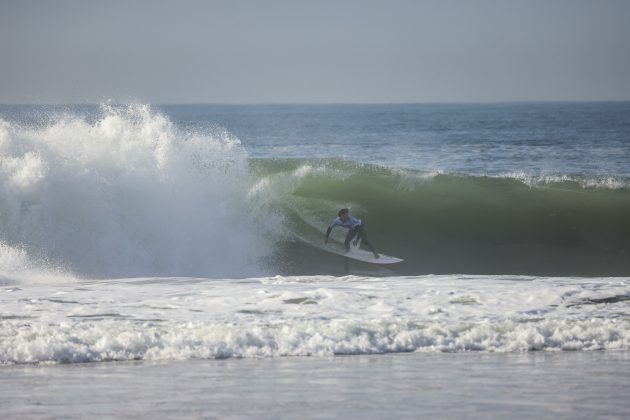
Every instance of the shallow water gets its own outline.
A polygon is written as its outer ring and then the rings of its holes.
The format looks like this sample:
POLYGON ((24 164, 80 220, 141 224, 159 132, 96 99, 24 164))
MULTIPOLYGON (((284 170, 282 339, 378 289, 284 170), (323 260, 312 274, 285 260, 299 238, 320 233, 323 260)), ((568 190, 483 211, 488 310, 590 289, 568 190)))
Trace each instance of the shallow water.
POLYGON ((360 418, 365 419, 398 418, 546 418, 560 419, 626 418, 630 408, 628 393, 630 389, 630 355, 626 352, 571 352, 504 354, 399 354, 322 358, 305 358, 202 360, 162 363, 139 362, 82 364, 51 366, 22 366, 4 367, 0 376, 0 404, 5 419, 30 418, 46 419, 123 418, 151 419, 158 418, 360 418))

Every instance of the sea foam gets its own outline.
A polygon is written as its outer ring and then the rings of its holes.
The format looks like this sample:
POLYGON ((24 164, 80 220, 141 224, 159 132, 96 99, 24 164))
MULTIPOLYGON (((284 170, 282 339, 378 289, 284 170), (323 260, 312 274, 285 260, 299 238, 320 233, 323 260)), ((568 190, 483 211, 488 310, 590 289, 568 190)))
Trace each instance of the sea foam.
POLYGON ((255 278, 244 279, 151 278, 86 281, 65 284, 12 287, 0 287, 0 364, 90 362, 114 360, 180 360, 200 358, 314 356, 399 352, 496 352, 630 350, 630 315, 628 304, 628 278, 552 278, 454 275, 375 278, 350 276, 341 278, 320 276, 255 278))
POLYGON ((0 241, 29 255, 30 260, 45 260, 84 276, 182 275, 235 276, 260 273, 259 261, 267 249, 261 243, 257 219, 248 210, 246 195, 250 184, 247 153, 236 138, 220 128, 205 133, 179 131, 169 119, 145 105, 118 107, 103 104, 99 117, 91 119, 71 114, 53 116, 48 124, 29 126, 0 121, 0 241))

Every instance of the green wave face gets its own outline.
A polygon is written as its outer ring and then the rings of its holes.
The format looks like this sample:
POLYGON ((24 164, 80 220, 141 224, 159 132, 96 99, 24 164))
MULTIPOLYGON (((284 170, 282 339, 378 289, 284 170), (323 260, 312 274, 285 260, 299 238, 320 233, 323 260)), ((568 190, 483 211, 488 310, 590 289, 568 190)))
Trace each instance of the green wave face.
MULTIPOLYGON (((391 274, 417 274, 438 273, 560 275, 630 275, 630 190, 626 181, 605 179, 581 179, 564 177, 528 178, 517 174, 501 177, 416 172, 365 165, 339 160, 252 160, 250 164, 257 181, 251 193, 257 204, 281 216, 284 234, 275 241, 274 265, 289 274, 334 274, 360 272, 391 274), (403 263, 387 269, 353 262, 319 251, 326 228, 341 207, 349 207, 352 214, 364 221, 371 241, 380 252, 406 259, 403 263)), ((337 228, 332 236, 343 241, 346 230, 337 228)))

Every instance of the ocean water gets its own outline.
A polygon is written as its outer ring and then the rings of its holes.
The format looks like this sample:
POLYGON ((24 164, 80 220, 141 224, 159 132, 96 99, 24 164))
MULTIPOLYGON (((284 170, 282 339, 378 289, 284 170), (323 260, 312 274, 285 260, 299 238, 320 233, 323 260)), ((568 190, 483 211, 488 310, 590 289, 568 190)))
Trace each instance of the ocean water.
MULTIPOLYGON (((0 106, 0 364, 0 371, 18 379, 35 369, 54 379, 63 365, 90 362, 131 373, 165 365, 165 376, 180 368, 189 373, 198 368, 194 360, 248 359, 247 365, 267 369, 269 360, 278 361, 271 373, 292 382, 302 366, 307 373, 335 363, 335 357, 413 353, 413 357, 394 359, 398 370, 428 369, 427 361, 502 368, 506 364, 521 374, 518 355, 541 351, 559 356, 536 359, 581 384, 574 374, 591 362, 593 356, 576 357, 568 354, 602 352, 605 365, 624 369, 630 344, 630 103, 544 103, 443 105, 186 105, 174 106, 105 104, 89 106, 0 106), (322 236, 341 206, 363 220, 371 241, 380 252, 406 259, 398 265, 378 266, 348 260, 324 247, 322 236)), ((611 369, 602 380, 613 405, 608 414, 619 417, 628 375, 615 378, 611 369)), ((544 401, 545 412, 570 418, 577 403, 544 401)), ((490 400, 505 380, 494 378, 490 367, 480 376, 491 385, 475 402, 490 400)), ((39 413, 37 407, 23 400, 8 401, 13 417, 39 413)), ((519 400, 509 393, 493 407, 476 415, 498 414, 519 400)), ((369 365, 349 363, 348 375, 370 381, 369 365)), ((539 398, 548 388, 534 385, 526 391, 539 398)), ((584 412, 606 414, 600 405, 587 405, 584 412)), ((379 417, 365 402, 363 414, 379 417)), ((471 414, 460 407, 446 416, 471 414)), ((344 232, 335 230, 332 240, 343 241, 344 232)), ((595 393, 591 378, 584 378, 586 389, 595 393)), ((455 382, 450 392, 469 392, 455 382)), ((387 380, 374 385, 385 392, 387 380)), ((219 408, 208 415, 226 416, 219 408)), ((378 357, 377 369, 388 369, 378 357)), ((412 416, 400 405, 400 416, 412 416)), ((115 380, 102 385, 115 389, 115 380)), ((372 398, 362 393, 357 402, 372 398)), ((69 390, 75 385, 58 381, 69 390)))
POLYGON ((359 418, 372 419, 394 418, 413 419, 421 418, 468 419, 507 418, 625 419, 630 406, 627 396, 628 369, 619 369, 629 363, 627 352, 553 352, 497 354, 488 353, 364 355, 344 357, 199 360, 168 362, 121 362, 48 366, 6 366, 0 378, 0 401, 4 418, 72 419, 97 418, 207 418, 308 419, 359 418))

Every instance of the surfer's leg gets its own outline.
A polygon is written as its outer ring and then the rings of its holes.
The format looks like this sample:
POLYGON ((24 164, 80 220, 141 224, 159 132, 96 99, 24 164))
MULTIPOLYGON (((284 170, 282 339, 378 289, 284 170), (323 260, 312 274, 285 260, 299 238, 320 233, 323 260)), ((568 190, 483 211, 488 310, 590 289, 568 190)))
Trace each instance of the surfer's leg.
POLYGON ((359 229, 357 228, 352 228, 354 229, 349 229, 348 233, 346 236, 344 243, 346 250, 349 251, 350 249, 350 243, 357 233, 359 229))
POLYGON ((372 245, 368 240, 365 228, 362 224, 359 228, 358 236, 359 237, 357 238, 362 240, 362 244, 374 254, 375 258, 379 258, 379 254, 377 253, 372 245))

